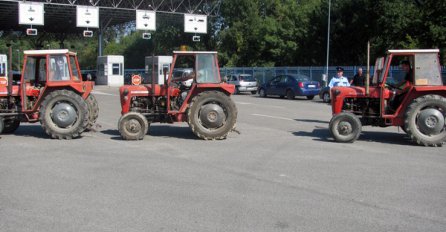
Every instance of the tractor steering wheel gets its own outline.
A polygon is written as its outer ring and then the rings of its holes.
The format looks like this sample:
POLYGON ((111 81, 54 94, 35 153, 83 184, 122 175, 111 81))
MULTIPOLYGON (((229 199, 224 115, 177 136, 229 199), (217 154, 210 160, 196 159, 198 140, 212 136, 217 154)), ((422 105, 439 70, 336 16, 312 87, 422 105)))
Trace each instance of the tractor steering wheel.
POLYGON ((393 89, 398 89, 398 87, 392 84, 388 83, 385 84, 385 85, 393 89))

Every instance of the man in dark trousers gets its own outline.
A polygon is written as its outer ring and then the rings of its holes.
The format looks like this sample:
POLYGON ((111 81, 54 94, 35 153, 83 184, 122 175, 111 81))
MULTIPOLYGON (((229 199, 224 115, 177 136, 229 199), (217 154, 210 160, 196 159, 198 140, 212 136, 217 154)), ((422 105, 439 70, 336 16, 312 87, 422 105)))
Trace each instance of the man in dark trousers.
POLYGON ((353 77, 353 79, 350 84, 354 86, 365 86, 365 84, 366 78, 363 73, 363 69, 361 68, 362 67, 358 68, 357 74, 353 77))

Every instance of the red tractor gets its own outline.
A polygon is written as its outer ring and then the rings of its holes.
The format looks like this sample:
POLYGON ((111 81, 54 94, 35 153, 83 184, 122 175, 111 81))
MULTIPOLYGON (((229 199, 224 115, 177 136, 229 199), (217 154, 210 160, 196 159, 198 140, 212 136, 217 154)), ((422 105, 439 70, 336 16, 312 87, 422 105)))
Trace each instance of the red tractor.
POLYGON ((97 102, 93 95, 90 94, 95 84, 90 81, 83 81, 81 75, 77 59, 76 54, 67 50, 34 50, 24 52, 24 63, 23 70, 20 81, 14 80, 10 77, 0 82, 0 133, 12 133, 18 128, 21 122, 27 122, 34 123, 40 121, 44 130, 50 137, 58 139, 69 139, 79 137, 83 131, 90 129, 97 119, 99 110, 97 102))
POLYGON ((124 140, 142 140, 146 134, 151 123, 159 122, 164 123, 187 122, 195 136, 207 140, 214 140, 225 139, 230 131, 234 129, 237 117, 237 109, 230 96, 235 90, 234 85, 223 83, 220 76, 216 52, 194 52, 180 51, 174 52, 173 61, 170 69, 166 66, 164 70, 164 81, 155 81, 155 72, 160 69, 153 63, 152 68, 152 80, 150 85, 127 85, 120 88, 120 96, 122 108, 121 117, 118 123, 119 132, 124 140), (175 76, 174 73, 182 73, 183 75, 175 76))
POLYGON ((330 122, 329 130, 337 142, 354 142, 359 136, 361 132, 361 127, 367 125, 383 127, 394 126, 401 127, 415 143, 426 146, 442 146, 446 141, 446 88, 443 84, 437 48, 428 50, 389 50, 386 58, 381 57, 376 60, 373 77, 371 83, 367 81, 365 87, 335 87, 331 89, 333 117, 330 122), (404 72, 399 74, 391 71, 396 65, 402 65, 404 72))

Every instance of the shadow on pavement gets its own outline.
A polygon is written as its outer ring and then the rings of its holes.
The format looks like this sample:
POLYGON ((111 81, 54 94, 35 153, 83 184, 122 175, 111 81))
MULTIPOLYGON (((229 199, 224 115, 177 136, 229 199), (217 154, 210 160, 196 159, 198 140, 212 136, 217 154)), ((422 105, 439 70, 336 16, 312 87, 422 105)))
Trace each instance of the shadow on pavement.
POLYGON ((32 125, 20 125, 18 129, 13 133, 6 134, 2 134, 2 136, 13 135, 18 136, 29 137, 33 137, 43 139, 51 139, 49 135, 46 134, 40 124, 36 124, 32 125))
MULTIPOLYGON (((416 145, 408 137, 406 134, 394 132, 390 132, 368 131, 363 131, 357 140, 364 141, 382 143, 388 144, 401 145, 416 145)), ((303 131, 293 132, 292 134, 296 136, 300 136, 311 137, 316 141, 335 142, 335 141, 330 134, 329 129, 321 127, 317 127, 311 132, 303 131)))
POLYGON ((151 126, 148 133, 150 136, 161 137, 170 137, 184 139, 190 139, 195 140, 200 139, 196 136, 195 136, 189 127, 184 127, 165 125, 154 125, 152 126, 151 126))
POLYGON ((300 136, 309 137, 315 138, 313 140, 317 141, 334 142, 334 141, 331 137, 328 128, 316 127, 312 132, 304 131, 293 132, 292 134, 296 136, 300 136))
POLYGON ((110 129, 101 131, 100 132, 107 135, 120 136, 120 134, 118 130, 114 129, 110 129))
POLYGON ((327 121, 318 120, 310 119, 293 119, 296 121, 301 122, 316 123, 320 123, 329 124, 329 122, 327 121))
POLYGON ((366 132, 362 132, 358 140, 383 143, 389 144, 402 145, 416 145, 416 144, 412 142, 406 134, 394 132, 388 132, 368 131, 364 131, 366 132))
MULTIPOLYGON (((191 139, 195 140, 198 139, 192 132, 190 128, 188 127, 169 126, 167 125, 151 125, 147 134, 148 136, 159 137, 168 137, 184 139, 191 139)), ((118 130, 114 129, 107 129, 109 130, 105 130, 101 131, 101 133, 112 136, 111 139, 116 140, 122 140, 121 136, 118 130)))

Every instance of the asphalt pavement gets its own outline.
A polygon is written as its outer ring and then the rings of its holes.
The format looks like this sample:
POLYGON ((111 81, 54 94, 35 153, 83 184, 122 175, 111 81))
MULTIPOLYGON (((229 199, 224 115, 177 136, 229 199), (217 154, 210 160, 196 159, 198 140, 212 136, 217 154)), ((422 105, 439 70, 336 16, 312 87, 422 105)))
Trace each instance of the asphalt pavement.
POLYGON ((94 92, 101 108, 96 132, 84 133, 82 138, 65 141, 49 139, 39 124, 23 124, 13 135, 0 135, 0 231, 125 231, 204 231, 343 231, 446 231, 446 149, 417 146, 397 127, 379 128, 365 127, 357 142, 350 144, 337 143, 329 136, 328 123, 331 117, 331 107, 320 100, 264 98, 248 94, 232 96, 238 108, 237 133, 231 132, 225 141, 206 141, 196 138, 186 123, 176 124, 152 124, 148 134, 143 141, 122 141, 117 130, 117 123, 120 116, 120 106, 117 88, 97 86, 94 92))

